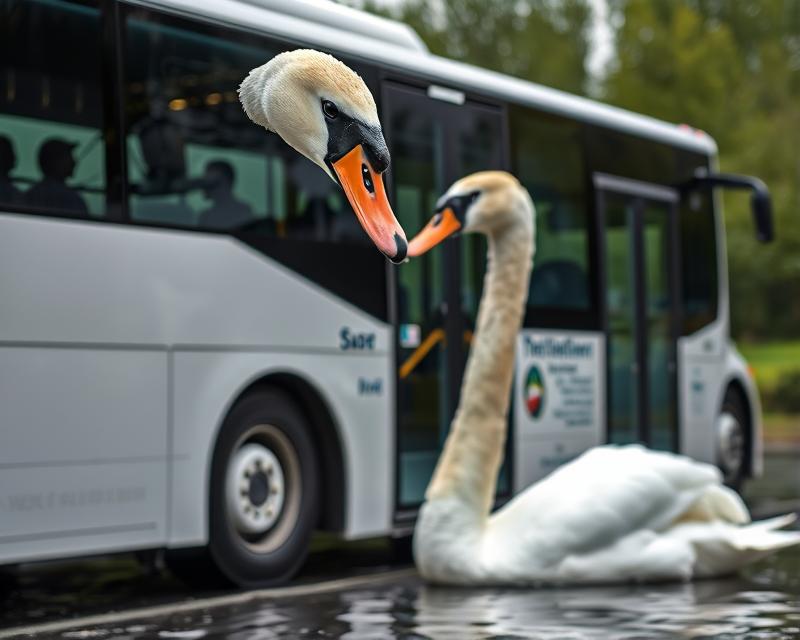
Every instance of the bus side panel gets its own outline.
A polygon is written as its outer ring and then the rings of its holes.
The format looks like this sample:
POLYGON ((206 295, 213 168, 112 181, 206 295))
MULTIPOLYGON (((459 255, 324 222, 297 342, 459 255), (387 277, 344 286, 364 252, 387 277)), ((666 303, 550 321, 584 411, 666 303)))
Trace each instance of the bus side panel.
POLYGON ((166 539, 165 518, 167 403, 167 365, 165 352, 30 347, 0 347, 0 406, 3 412, 0 433, 0 563, 162 545, 166 539))
MULTIPOLYGON (((392 412, 391 359, 385 352, 368 355, 257 353, 226 353, 178 352, 175 356, 174 470, 172 476, 172 520, 169 545, 173 547, 199 545, 207 542, 207 506, 210 469, 216 435, 231 405, 249 384, 271 373, 290 373, 305 379, 319 392, 331 411, 338 429, 344 457, 345 481, 345 537, 354 538, 387 533, 390 528, 393 505, 394 452, 394 420, 392 412)), ((325 456, 327 451, 319 450, 318 455, 325 456)))
MULTIPOLYGON (((338 350, 342 341, 341 330, 356 331, 355 321, 367 326, 387 326, 301 276, 229 236, 0 214, 0 341, 83 343, 145 347, 176 345, 228 346, 236 349, 266 347, 294 347, 338 350)), ((391 333, 377 332, 373 350, 389 350, 391 333)))
POLYGON ((725 373, 725 351, 728 343, 726 323, 720 320, 689 336, 678 339, 680 428, 679 445, 680 452, 697 460, 717 464, 718 460, 715 426, 727 384, 725 373))

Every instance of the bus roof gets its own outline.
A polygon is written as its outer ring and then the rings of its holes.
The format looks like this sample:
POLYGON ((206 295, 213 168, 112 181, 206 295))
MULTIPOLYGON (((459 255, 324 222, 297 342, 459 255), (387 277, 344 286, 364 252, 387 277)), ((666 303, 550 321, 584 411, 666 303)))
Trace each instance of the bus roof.
POLYGON ((377 16, 326 0, 241 0, 241 1, 279 13, 362 36, 419 52, 428 53, 427 47, 417 33, 410 27, 402 23, 377 16))
POLYGON ((373 62, 390 69, 410 73, 433 84, 455 89, 470 91, 498 99, 535 108, 712 156, 717 154, 717 145, 709 135, 689 127, 672 124, 586 98, 430 54, 418 35, 409 26, 324 0, 204 0, 201 4, 195 0, 132 0, 135 4, 157 7, 181 14, 225 24, 290 41, 373 62))

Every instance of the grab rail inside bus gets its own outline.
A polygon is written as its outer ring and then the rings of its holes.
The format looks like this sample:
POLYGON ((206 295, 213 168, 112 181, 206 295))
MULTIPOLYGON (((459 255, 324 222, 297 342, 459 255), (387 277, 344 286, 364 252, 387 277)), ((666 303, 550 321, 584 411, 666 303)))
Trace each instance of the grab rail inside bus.
POLYGON ((739 189, 748 189, 752 190, 751 205, 756 231, 756 237, 759 242, 771 242, 774 238, 774 226, 771 199, 768 188, 763 181, 756 177, 742 175, 710 172, 707 168, 700 167, 695 170, 694 177, 682 186, 683 191, 719 186, 724 188, 739 189))
MULTIPOLYGON (((403 379, 407 377, 433 348, 437 343, 446 341, 446 336, 443 329, 434 329, 428 336, 415 350, 402 365, 399 370, 399 378, 403 379)), ((465 344, 471 344, 473 337, 473 332, 469 330, 465 330, 463 336, 465 344)))

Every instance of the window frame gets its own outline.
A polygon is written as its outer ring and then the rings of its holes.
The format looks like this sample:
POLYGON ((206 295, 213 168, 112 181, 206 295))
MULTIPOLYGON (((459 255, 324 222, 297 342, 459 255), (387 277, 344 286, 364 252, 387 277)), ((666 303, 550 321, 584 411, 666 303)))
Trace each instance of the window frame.
MULTIPOLYGON (((585 124, 586 162, 592 172, 611 174, 624 178, 678 189, 693 177, 694 168, 702 166, 711 169, 712 156, 649 139, 620 130, 611 129, 597 125, 585 124), (637 148, 636 153, 622 153, 624 163, 626 157, 641 158, 651 158, 651 162, 635 162, 626 168, 618 163, 618 158, 612 158, 609 164, 596 150, 604 146, 597 143, 601 138, 618 140, 620 147, 637 148), (666 166, 658 167, 658 160, 666 162, 666 166)), ((714 317, 701 325, 691 325, 691 331, 686 330, 687 324, 685 290, 685 262, 680 244, 675 259, 679 284, 679 297, 676 302, 680 309, 678 318, 679 336, 689 335, 715 323, 720 320, 725 283, 723 279, 727 265, 720 263, 721 248, 720 243, 720 226, 718 222, 720 215, 716 198, 711 196, 708 214, 712 217, 714 232, 714 254, 713 258, 715 282, 712 288, 717 292, 714 304, 714 317)), ((678 240, 683 241, 682 216, 689 204, 687 198, 692 192, 682 191, 678 206, 678 221, 677 228, 678 240)), ((601 239, 597 236, 593 243, 596 248, 601 239)), ((592 185, 593 197, 596 201, 596 191, 592 185)), ((599 272, 603 265, 598 265, 595 271, 599 272)), ((596 286, 599 293, 600 282, 596 286)), ((596 216, 596 203, 593 207, 596 216)))

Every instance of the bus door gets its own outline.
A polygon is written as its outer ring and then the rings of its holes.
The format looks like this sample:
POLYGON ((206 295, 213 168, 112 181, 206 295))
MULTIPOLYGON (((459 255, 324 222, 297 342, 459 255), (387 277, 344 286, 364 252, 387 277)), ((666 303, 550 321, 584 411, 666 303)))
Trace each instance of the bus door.
POLYGON ((677 291, 677 208, 679 193, 671 188, 595 173, 593 182, 596 187, 605 329, 607 337, 607 412, 608 441, 618 443, 640 442, 654 449, 677 451, 677 338, 678 334, 677 291))
MULTIPOLYGON (((421 504, 456 407, 485 272, 486 243, 483 235, 462 235, 448 240, 420 257, 396 267, 397 385, 397 470, 396 495, 399 518, 404 511, 410 518, 421 504)), ((466 100, 463 93, 435 86, 424 89, 387 81, 383 84, 384 127, 391 155, 390 182, 394 211, 410 240, 434 214, 436 201, 454 181, 476 171, 505 168, 505 130, 503 109, 466 100)))

